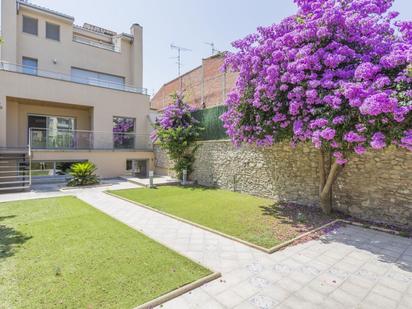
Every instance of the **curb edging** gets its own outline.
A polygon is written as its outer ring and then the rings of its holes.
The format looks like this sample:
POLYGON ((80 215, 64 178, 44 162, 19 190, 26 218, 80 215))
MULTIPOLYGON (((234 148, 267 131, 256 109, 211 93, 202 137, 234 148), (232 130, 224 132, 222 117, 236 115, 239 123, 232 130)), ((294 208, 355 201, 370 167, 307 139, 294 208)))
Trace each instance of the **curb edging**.
POLYGON ((198 280, 183 286, 175 290, 161 296, 155 299, 138 306, 133 309, 151 309, 164 303, 175 298, 180 296, 197 288, 218 278, 221 277, 221 273, 216 272, 209 275, 198 280))

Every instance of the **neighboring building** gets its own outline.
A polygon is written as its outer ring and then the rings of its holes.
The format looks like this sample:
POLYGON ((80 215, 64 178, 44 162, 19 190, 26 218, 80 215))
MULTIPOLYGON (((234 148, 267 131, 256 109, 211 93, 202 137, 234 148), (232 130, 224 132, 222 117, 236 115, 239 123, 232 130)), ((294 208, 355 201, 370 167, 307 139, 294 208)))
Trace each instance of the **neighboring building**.
POLYGON ((222 68, 224 60, 224 54, 222 53, 202 60, 202 65, 163 85, 157 93, 153 97, 151 101, 151 107, 155 109, 160 110, 173 102, 170 95, 176 92, 183 91, 185 95, 185 101, 191 105, 198 108, 207 108, 223 104, 227 94, 233 87, 236 80, 237 74, 229 72, 222 72, 222 68))
POLYGON ((142 87, 142 27, 137 24, 132 24, 130 34, 114 32, 88 24, 75 26, 73 17, 20 0, 1 0, 1 29, 4 42, 1 46, 0 79, 0 188, 26 186, 32 184, 25 166, 31 164, 32 174, 53 177, 64 174, 73 162, 89 160, 97 165, 97 173, 104 178, 124 175, 131 170, 144 176, 153 166, 153 152, 149 137, 150 125, 148 117, 150 109, 149 97, 142 87))

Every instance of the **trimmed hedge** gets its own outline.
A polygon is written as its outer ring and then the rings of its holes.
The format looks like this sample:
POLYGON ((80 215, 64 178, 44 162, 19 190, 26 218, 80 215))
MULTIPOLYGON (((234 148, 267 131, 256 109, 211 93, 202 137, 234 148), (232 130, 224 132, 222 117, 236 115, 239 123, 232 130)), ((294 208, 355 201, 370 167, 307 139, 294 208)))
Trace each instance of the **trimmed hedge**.
POLYGON ((228 137, 226 134, 222 121, 218 118, 228 109, 225 105, 216 106, 211 108, 194 111, 192 115, 200 122, 200 126, 204 128, 200 134, 200 140, 210 140, 227 139, 228 137))

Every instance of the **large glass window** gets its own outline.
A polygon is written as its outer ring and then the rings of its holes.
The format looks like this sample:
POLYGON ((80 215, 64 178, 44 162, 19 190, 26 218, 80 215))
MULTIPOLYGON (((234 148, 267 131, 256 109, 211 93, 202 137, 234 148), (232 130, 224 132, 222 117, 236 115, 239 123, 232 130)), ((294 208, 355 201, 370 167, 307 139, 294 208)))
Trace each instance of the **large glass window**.
POLYGON ((60 41, 60 27, 59 25, 51 24, 53 23, 46 22, 46 38, 58 41, 60 41))
POLYGON ((72 68, 71 71, 72 80, 76 82, 83 83, 100 86, 107 87, 115 89, 124 89, 125 81, 124 77, 117 76, 109 74, 97 72, 76 68, 72 68))
POLYGON ((77 161, 32 161, 31 166, 31 176, 35 177, 68 176, 72 165, 79 162, 85 162, 85 160, 81 160, 77 161))
POLYGON ((121 117, 113 117, 113 130, 114 148, 120 148, 133 149, 135 146, 135 118, 121 117))
POLYGON ((34 35, 38 36, 38 21, 37 19, 25 16, 23 16, 23 32, 34 35))
POLYGON ((23 73, 27 74, 36 75, 37 75, 38 63, 37 59, 25 57, 23 57, 22 60, 23 69, 23 73))
POLYGON ((43 116, 39 115, 28 115, 28 126, 31 138, 32 147, 40 149, 70 149, 75 147, 75 134, 73 130, 75 129, 75 119, 71 117, 43 116))

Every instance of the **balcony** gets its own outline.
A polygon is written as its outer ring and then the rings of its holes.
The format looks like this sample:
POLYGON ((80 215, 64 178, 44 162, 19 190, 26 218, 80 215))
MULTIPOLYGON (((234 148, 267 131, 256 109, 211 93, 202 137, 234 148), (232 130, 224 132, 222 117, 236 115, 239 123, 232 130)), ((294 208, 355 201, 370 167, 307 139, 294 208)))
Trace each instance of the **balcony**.
POLYGON ((43 70, 36 68, 37 67, 26 66, 0 61, 0 71, 6 71, 47 78, 88 85, 105 88, 147 95, 147 88, 140 88, 125 84, 116 83, 105 80, 98 79, 92 78, 84 78, 77 76, 73 76, 66 74, 55 72, 43 70))
POLYGON ((40 128, 29 128, 29 148, 32 150, 49 150, 62 151, 91 150, 130 151, 152 151, 152 143, 148 134, 123 133, 80 130, 46 129, 40 128))

